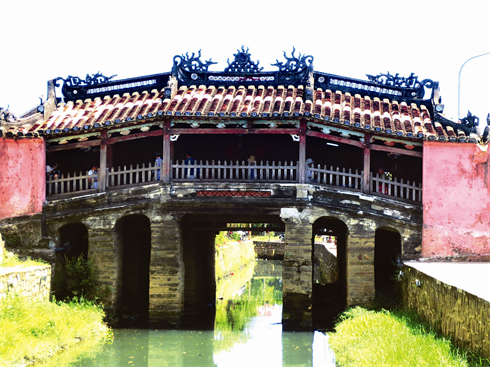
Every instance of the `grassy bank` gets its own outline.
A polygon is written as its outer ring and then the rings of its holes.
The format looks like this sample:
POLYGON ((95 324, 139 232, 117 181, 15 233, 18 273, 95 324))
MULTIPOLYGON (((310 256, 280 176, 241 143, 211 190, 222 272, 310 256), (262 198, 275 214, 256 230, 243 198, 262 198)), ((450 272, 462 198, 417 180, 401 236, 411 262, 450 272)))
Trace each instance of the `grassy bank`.
POLYGON ((334 333, 329 333, 329 343, 335 354, 338 366, 343 367, 356 366, 399 367, 428 366, 432 367, 439 366, 449 367, 454 366, 490 366, 489 361, 480 359, 473 355, 462 352, 454 348, 449 340, 438 336, 427 326, 421 322, 415 314, 401 311, 371 311, 358 307, 346 311, 341 316, 334 333))
POLYGON ((83 301, 73 301, 68 303, 33 301, 16 295, 12 295, 0 301, 0 366, 20 366, 28 364, 44 362, 60 352, 73 347, 83 341, 93 342, 109 338, 111 334, 110 330, 103 324, 104 313, 102 309, 91 302, 83 301))

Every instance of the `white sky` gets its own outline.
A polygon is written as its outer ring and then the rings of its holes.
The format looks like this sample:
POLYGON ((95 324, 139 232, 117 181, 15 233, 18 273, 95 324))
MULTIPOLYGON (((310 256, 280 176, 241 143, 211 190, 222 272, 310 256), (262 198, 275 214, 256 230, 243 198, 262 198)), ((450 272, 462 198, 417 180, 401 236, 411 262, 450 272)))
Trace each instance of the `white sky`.
MULTIPOLYGON (((290 54, 294 45, 297 52, 314 56, 314 70, 367 80, 365 74, 396 73, 408 77, 412 71, 422 80, 427 78, 440 82, 441 94, 447 118, 457 119, 458 101, 458 73, 464 62, 471 57, 490 52, 490 1, 439 1, 433 0, 417 1, 267 1, 161 1, 83 0, 44 1, 0 0, 0 107, 9 107, 17 116, 38 105, 40 95, 47 96, 47 80, 68 75, 83 77, 100 71, 107 76, 117 74, 115 80, 171 71, 173 56, 202 49, 202 60, 218 61, 209 70, 222 71, 241 45, 248 47, 254 61, 259 60, 265 71, 276 71, 277 67, 269 66, 277 60, 284 61, 283 50, 290 54)), ((490 54, 468 61, 461 73, 460 117, 466 116, 467 110, 478 116, 484 126, 490 107, 490 54)))

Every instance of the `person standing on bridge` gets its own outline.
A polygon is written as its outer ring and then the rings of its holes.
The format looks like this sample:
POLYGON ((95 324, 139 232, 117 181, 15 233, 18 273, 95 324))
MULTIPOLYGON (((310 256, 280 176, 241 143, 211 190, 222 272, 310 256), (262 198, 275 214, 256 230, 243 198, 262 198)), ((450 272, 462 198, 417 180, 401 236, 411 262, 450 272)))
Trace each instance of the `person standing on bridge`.
POLYGON ((97 174, 98 176, 98 167, 97 167, 94 165, 88 172, 88 176, 92 176, 94 178, 88 178, 89 188, 97 189, 98 187, 97 174))
MULTIPOLYGON (((250 166, 255 166, 256 164, 255 156, 253 155, 251 155, 247 160, 250 166)), ((255 169, 250 169, 250 173, 249 178, 251 179, 255 179, 255 169)))
MULTIPOLYGON (((156 153, 155 165, 153 166, 157 167, 161 167, 163 162, 162 155, 161 153, 156 153)), ((157 174, 157 180, 160 181, 161 171, 161 169, 158 169, 156 170, 157 174)))
MULTIPOLYGON (((190 168, 188 172, 187 167, 184 171, 184 173, 185 177, 191 179, 198 178, 199 174, 199 169, 197 169, 194 172, 194 168, 190 168)), ((186 159, 184 163, 186 165, 190 165, 192 166, 197 164, 197 161, 191 156, 193 155, 191 151, 188 151, 186 155, 186 159)))
POLYGON ((310 158, 308 158, 305 163, 306 163, 307 177, 308 182, 316 182, 315 178, 315 173, 312 171, 314 160, 310 158))

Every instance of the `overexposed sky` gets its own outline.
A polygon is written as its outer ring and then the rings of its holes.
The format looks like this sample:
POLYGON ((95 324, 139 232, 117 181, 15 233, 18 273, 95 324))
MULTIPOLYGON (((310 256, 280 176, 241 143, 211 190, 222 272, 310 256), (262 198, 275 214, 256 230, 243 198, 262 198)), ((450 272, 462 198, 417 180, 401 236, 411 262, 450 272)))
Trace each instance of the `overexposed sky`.
MULTIPOLYGON (((455 120, 458 116, 458 73, 464 62, 474 56, 490 52, 490 1, 397 0, 381 1, 232 1, 174 1, 74 0, 48 1, 0 0, 0 107, 10 106, 10 110, 19 115, 38 105, 40 96, 47 96, 47 80, 68 75, 83 77, 100 71, 107 76, 117 74, 115 80, 171 71, 173 56, 202 49, 202 60, 211 59, 219 63, 209 69, 222 72, 241 45, 248 47, 254 61, 259 60, 265 71, 277 71, 270 63, 284 61, 283 50, 290 54, 294 45, 297 52, 314 56, 314 70, 367 80, 365 74, 396 73, 408 77, 412 71, 420 80, 429 79, 439 82, 446 116, 455 120)), ((484 126, 490 107, 490 54, 470 61, 461 70, 460 117, 466 116, 467 110, 478 116, 484 126)))

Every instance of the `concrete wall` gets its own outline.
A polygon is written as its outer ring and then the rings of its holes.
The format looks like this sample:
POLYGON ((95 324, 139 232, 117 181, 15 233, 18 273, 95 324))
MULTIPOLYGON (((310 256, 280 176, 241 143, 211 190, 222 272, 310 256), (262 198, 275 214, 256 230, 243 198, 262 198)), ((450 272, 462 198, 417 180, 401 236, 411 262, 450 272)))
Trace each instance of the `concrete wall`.
POLYGON ((51 265, 42 265, 40 266, 6 268, 0 267, 0 299, 4 298, 8 294, 15 293, 28 298, 32 299, 49 300, 49 298, 51 287, 51 265))
POLYGON ((45 147, 43 139, 10 139, 0 138, 0 220, 5 218, 36 214, 41 212, 45 196, 45 178, 46 174, 45 151, 45 147))
POLYGON ((488 151, 481 150, 478 145, 470 144, 434 142, 424 142, 423 179, 423 226, 422 257, 443 257, 452 256, 471 257, 474 262, 480 255, 481 261, 488 261, 490 257, 490 165, 488 157, 488 151))
POLYGON ((441 282, 409 266, 404 266, 402 270, 404 274, 402 278, 402 302, 406 308, 414 310, 424 319, 445 335, 452 338, 457 345, 472 350, 478 350, 484 356, 490 359, 490 302, 457 288, 441 282), (418 287, 416 281, 420 282, 418 287))

